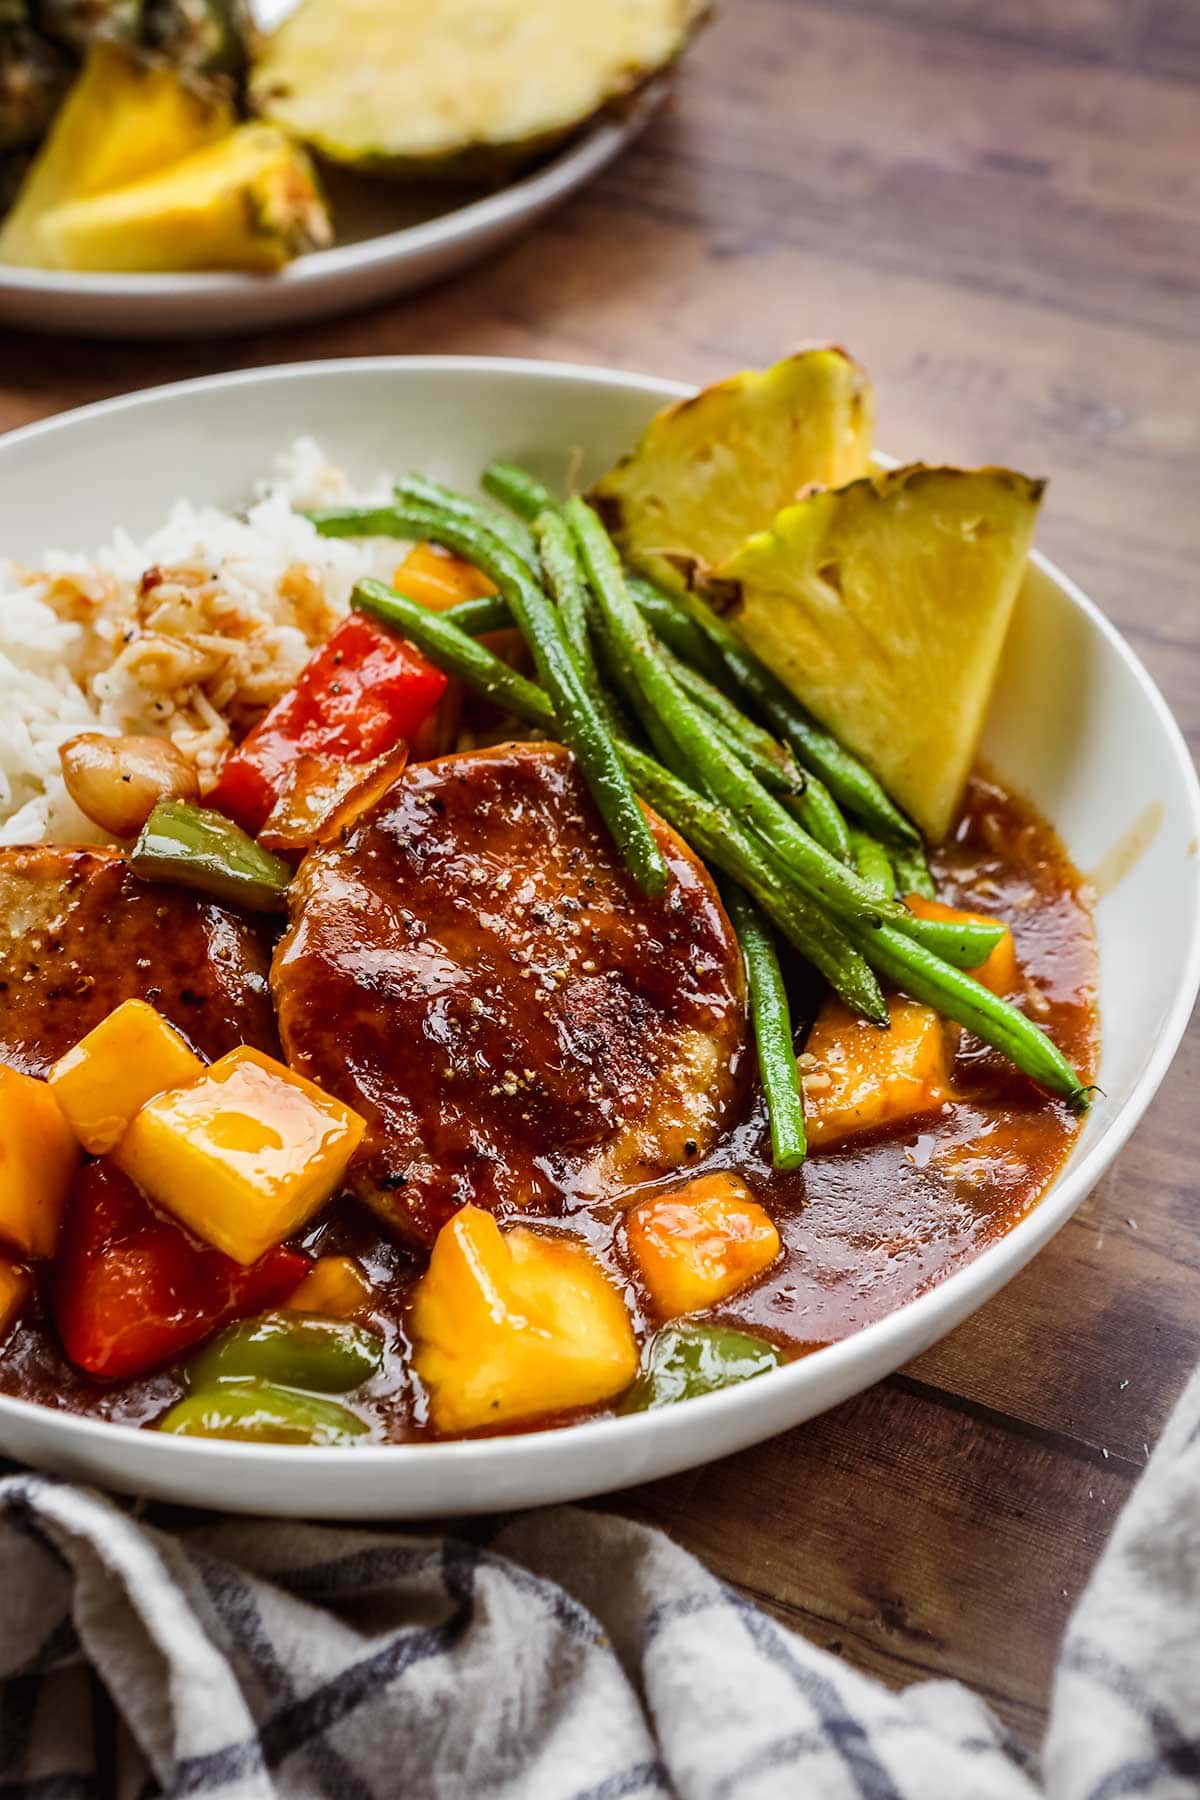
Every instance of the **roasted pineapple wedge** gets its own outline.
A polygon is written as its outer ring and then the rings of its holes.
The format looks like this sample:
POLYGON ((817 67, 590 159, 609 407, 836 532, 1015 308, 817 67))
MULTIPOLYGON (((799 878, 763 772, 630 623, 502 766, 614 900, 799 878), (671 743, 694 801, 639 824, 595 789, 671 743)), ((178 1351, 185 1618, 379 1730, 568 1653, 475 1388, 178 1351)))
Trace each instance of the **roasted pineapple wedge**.
POLYGON ((707 0, 611 0, 603 6, 560 0, 365 0, 305 0, 272 37, 251 73, 251 101, 257 110, 337 162, 387 173, 458 179, 495 177, 553 144, 602 109, 637 89, 676 58, 707 9, 707 0))
POLYGON ((55 266, 39 238, 39 223, 52 209, 138 180, 187 156, 233 131, 234 117, 230 103, 217 89, 196 84, 165 63, 150 63, 105 39, 94 44, 0 231, 0 261, 35 266, 55 266))
POLYGON ((779 514, 771 528, 751 538, 714 573, 714 587, 733 603, 731 616, 744 638, 825 726, 862 758, 930 839, 941 840, 953 820, 972 761, 1035 524, 1043 483, 1004 468, 970 470, 914 465, 808 497, 779 514))
POLYGON ((594 488, 591 495, 628 559, 661 585, 677 588, 691 584, 765 526, 808 485, 840 486, 868 472, 873 432, 873 392, 864 371, 841 349, 830 347, 800 351, 766 370, 739 373, 663 410, 652 421, 637 444, 594 488))
POLYGON ((49 264, 73 269, 141 272, 225 269, 259 272, 275 271, 297 255, 331 241, 330 222, 309 159, 300 148, 271 126, 247 123, 215 143, 140 181, 55 209, 41 220, 37 236, 49 264))

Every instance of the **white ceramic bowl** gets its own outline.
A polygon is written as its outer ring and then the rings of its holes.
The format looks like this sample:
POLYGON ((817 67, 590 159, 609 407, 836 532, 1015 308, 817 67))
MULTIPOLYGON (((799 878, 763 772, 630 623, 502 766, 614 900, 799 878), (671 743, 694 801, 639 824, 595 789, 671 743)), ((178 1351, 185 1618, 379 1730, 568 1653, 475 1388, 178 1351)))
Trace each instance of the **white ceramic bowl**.
POLYGON ((433 190, 422 194, 383 180, 356 183, 351 194, 330 183, 338 241, 331 248, 301 256, 277 274, 197 273, 123 274, 30 269, 0 262, 0 323, 45 332, 124 338, 230 335, 329 316, 424 287, 479 260, 525 230, 592 179, 636 137, 665 93, 665 82, 647 87, 626 109, 604 117, 547 162, 491 193, 447 205, 433 190))
MULTIPOLYGON (((717 1458, 792 1426, 857 1392, 929 1346, 999 1289, 1070 1216, 1116 1155, 1158 1088, 1189 1017, 1200 975, 1200 792, 1188 752, 1166 705, 1129 647, 1078 589, 1044 560, 1035 559, 1015 619, 984 741, 986 758, 1056 824, 1078 866, 1091 871, 1139 826, 1150 841, 1098 907, 1104 1090, 1064 1171, 1042 1202, 1013 1231, 940 1285, 854 1337, 750 1383, 667 1411, 522 1436, 428 1446, 314 1450, 164 1438, 0 1398, 0 1447, 31 1463, 121 1489, 217 1508, 317 1517, 413 1517, 519 1507, 603 1492, 717 1458)), ((586 368, 481 358, 413 358, 330 362, 253 371, 175 385, 90 407, 0 438, 0 550, 13 557, 55 546, 85 549, 105 540, 118 521, 141 536, 179 495, 238 506, 281 446, 308 432, 356 475, 413 467, 469 487, 488 458, 502 454, 528 461, 557 482, 577 448, 585 481, 608 465, 663 402, 688 391, 668 382, 586 368)))

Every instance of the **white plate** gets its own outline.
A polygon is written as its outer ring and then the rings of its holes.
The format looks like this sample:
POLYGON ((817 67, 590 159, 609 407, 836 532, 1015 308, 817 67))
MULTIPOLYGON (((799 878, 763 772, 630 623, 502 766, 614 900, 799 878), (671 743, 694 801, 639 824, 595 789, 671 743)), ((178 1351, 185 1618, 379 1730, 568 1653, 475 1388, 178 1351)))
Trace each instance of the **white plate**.
POLYGON ((418 288, 480 259, 527 228, 599 172, 638 135, 666 90, 661 82, 648 87, 622 112, 605 118, 553 159, 503 188, 446 210, 447 200, 435 190, 413 191, 381 180, 349 182, 325 172, 340 240, 333 248, 304 255, 276 275, 200 274, 86 274, 28 269, 0 262, 0 323, 41 331, 128 338, 152 338, 239 333, 327 316, 418 288))
MULTIPOLYGON (((1038 557, 1021 596, 987 729, 984 752, 1003 777, 1032 798, 1058 827, 1079 867, 1090 869, 1151 810, 1160 820, 1149 846, 1097 910, 1104 1045, 1099 1098, 1065 1170, 1044 1200, 1014 1230, 940 1285, 852 1338, 744 1385, 664 1412, 508 1438, 434 1445, 315 1450, 166 1438, 0 1398, 0 1445, 11 1454, 100 1484, 218 1508, 315 1517, 412 1517, 528 1506, 602 1492, 718 1458, 787 1428, 855 1393, 923 1350, 991 1296, 1059 1229, 1108 1166, 1153 1097, 1184 1030, 1200 979, 1200 791, 1186 746, 1163 700, 1129 647, 1068 578, 1038 557)), ((139 536, 155 526, 176 496, 239 505, 280 447, 308 432, 355 475, 413 467, 466 486, 491 456, 514 455, 558 483, 577 447, 586 481, 612 462, 664 400, 687 392, 677 385, 613 372, 499 359, 416 358, 353 360, 260 370, 185 383, 86 408, 0 438, 0 547, 6 555, 32 555, 47 546, 90 549, 121 522, 139 536)))

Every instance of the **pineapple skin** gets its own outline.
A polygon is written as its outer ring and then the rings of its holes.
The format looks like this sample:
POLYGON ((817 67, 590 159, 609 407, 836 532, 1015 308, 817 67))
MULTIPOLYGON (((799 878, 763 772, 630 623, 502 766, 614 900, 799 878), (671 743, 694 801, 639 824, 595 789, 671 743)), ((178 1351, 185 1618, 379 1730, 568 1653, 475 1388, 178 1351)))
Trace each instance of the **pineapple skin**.
POLYGON ((634 448, 592 488, 590 497, 628 561, 669 592, 703 583, 708 572, 810 485, 841 486, 868 472, 874 427, 873 389, 864 371, 842 348, 829 346, 800 350, 763 371, 743 371, 657 413, 634 448))
POLYGON ((929 839, 940 842, 953 823, 977 747, 1011 615, 1017 598, 1045 483, 1004 468, 957 469, 917 464, 811 496, 780 512, 770 529, 752 537, 713 574, 714 590, 731 603, 730 619, 746 642, 825 726, 864 761, 929 839))

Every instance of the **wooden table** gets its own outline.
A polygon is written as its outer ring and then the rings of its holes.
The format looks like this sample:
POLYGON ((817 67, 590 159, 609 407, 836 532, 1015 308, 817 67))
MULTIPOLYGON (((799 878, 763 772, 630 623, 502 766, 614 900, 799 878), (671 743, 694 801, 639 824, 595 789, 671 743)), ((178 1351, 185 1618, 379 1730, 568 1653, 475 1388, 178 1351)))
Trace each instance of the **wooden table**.
MULTIPOLYGON (((853 0, 734 0, 694 52, 669 105, 636 149, 585 195, 488 268, 415 300, 292 335, 154 349, 9 337, 0 347, 0 428, 128 388, 233 366, 361 352, 472 351, 573 358, 703 380, 774 356, 798 339, 842 340, 867 364, 880 390, 880 442, 901 456, 1006 462, 1053 477, 1039 541, 1094 594, 1139 650, 1195 743, 1200 727, 1200 624, 1196 609, 1200 384, 1200 14, 1182 0, 853 0)), ((997 1300, 913 1366, 817 1422, 721 1465, 624 1496, 623 1506, 658 1522, 804 1634, 894 1684, 946 1673, 968 1680, 1027 1738, 1041 1732, 1056 1638, 1200 1348, 1200 1238, 1194 1170, 1200 1157, 1200 1040, 1194 1035, 1118 1167, 1050 1247, 997 1300)))

